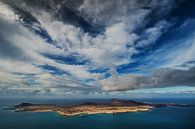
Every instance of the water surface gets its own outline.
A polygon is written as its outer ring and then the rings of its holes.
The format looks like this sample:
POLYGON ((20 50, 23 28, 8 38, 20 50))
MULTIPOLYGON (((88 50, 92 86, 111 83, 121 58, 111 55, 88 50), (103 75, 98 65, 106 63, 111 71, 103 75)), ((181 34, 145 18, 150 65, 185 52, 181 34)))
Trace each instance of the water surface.
MULTIPOLYGON (((12 111, 8 110, 2 110, 2 108, 7 106, 14 105, 18 104, 22 102, 40 103, 57 104, 73 104, 77 103, 78 104, 86 101, 105 102, 109 100, 103 99, 92 99, 88 100, 80 99, 26 99, 0 99, 0 129, 145 129, 195 129, 195 107, 172 107, 160 108, 147 112, 132 113, 116 114, 101 114, 84 116, 64 117, 54 112, 38 113, 26 112, 22 112, 16 113, 12 111)), ((143 99, 138 101, 151 102, 171 102, 178 103, 195 104, 195 99, 147 99, 143 100, 143 99)))

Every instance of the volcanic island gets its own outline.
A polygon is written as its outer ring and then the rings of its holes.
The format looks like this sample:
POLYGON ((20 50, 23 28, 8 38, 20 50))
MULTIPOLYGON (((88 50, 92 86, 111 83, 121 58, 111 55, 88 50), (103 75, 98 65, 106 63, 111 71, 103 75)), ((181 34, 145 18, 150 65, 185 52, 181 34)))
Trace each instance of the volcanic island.
POLYGON ((56 112, 63 116, 70 117, 70 116, 83 115, 102 114, 114 114, 123 113, 138 112, 142 112, 149 111, 155 108, 171 106, 185 106, 187 105, 169 104, 155 104, 139 102, 131 100, 126 100, 112 99, 110 102, 106 103, 101 103, 87 102, 82 104, 76 105, 64 105, 44 104, 36 104, 26 103, 22 103, 13 107, 12 110, 13 108, 15 112, 56 112))

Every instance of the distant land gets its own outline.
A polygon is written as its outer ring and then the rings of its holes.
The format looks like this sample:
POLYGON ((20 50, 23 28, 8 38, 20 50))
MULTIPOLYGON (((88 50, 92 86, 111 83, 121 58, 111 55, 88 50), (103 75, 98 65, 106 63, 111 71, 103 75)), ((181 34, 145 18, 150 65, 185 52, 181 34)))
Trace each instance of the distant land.
POLYGON ((56 112, 63 116, 68 116, 83 115, 102 114, 112 114, 123 113, 134 112, 149 111, 156 108, 171 106, 185 107, 190 105, 178 104, 171 104, 173 103, 165 104, 161 104, 147 103, 139 102, 131 100, 126 100, 112 99, 110 102, 106 103, 102 103, 86 102, 82 104, 78 105, 64 105, 44 104, 36 104, 26 103, 22 103, 11 108, 8 109, 12 109, 16 112, 56 112))

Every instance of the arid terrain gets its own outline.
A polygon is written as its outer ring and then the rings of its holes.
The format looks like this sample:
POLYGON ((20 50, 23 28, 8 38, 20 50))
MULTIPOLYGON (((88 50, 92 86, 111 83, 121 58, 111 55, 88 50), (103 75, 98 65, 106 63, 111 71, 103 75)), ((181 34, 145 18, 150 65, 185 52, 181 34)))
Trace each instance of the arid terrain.
POLYGON ((114 114, 121 113, 134 112, 147 111, 151 110, 155 108, 161 107, 172 106, 186 106, 184 105, 166 104, 151 104, 133 101, 131 100, 123 100, 113 99, 108 103, 96 103, 88 102, 78 105, 62 105, 44 104, 38 104, 24 103, 14 106, 14 111, 17 112, 56 112, 62 115, 63 116, 70 116, 81 115, 100 114, 114 114))

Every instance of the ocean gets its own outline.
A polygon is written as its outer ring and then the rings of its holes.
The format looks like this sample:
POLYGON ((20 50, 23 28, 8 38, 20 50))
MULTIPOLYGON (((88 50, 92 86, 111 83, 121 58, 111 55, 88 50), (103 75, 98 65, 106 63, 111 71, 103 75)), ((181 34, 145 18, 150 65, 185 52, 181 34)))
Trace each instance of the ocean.
MULTIPOLYGON (((82 103, 87 101, 100 102, 105 102, 110 100, 104 99, 18 99, 14 99, 8 98, 10 99, 0 98, 0 129, 195 129, 195 107, 174 107, 158 108, 148 112, 127 113, 117 114, 102 114, 82 116, 66 117, 61 116, 54 112, 35 113, 29 112, 14 112, 10 110, 3 110, 4 107, 15 105, 24 102, 38 103, 45 104, 77 104, 82 103)), ((195 99, 183 99, 137 99, 137 101, 149 102, 170 103, 186 104, 195 105, 195 99)))

